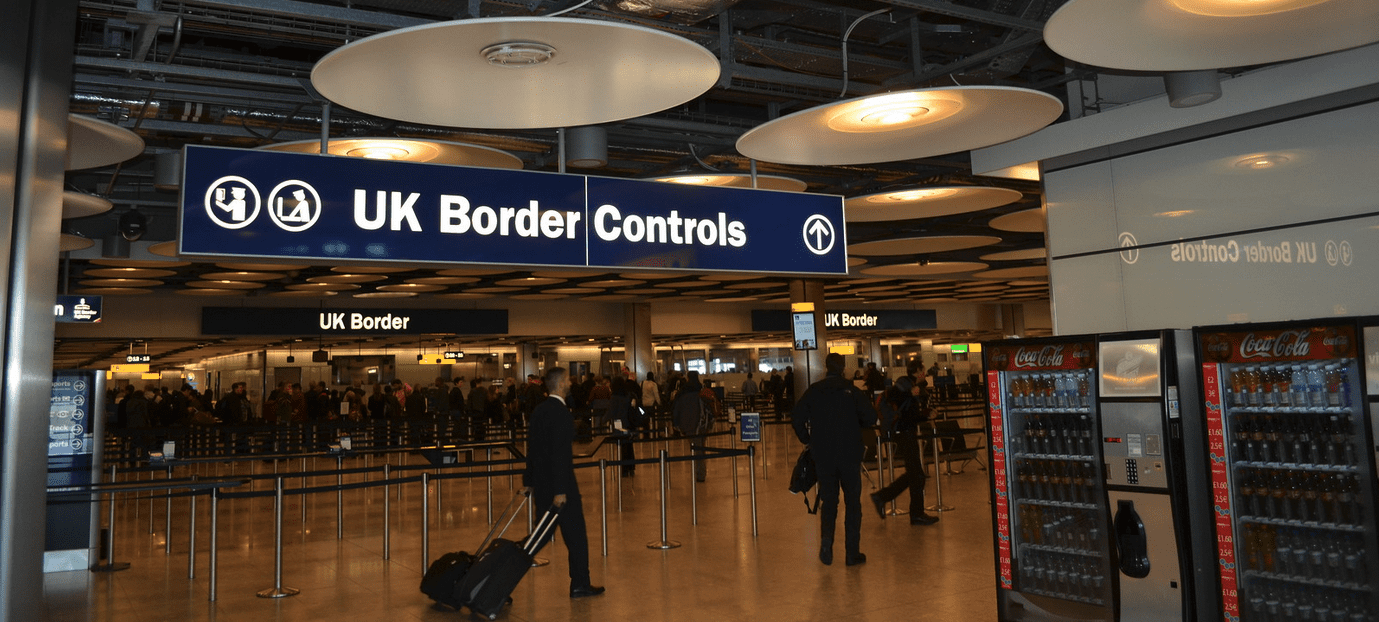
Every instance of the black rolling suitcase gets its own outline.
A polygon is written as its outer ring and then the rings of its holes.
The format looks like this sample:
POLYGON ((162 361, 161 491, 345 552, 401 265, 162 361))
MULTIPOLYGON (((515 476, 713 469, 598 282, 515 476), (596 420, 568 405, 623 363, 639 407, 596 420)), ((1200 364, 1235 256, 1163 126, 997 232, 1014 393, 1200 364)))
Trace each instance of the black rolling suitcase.
POLYGON ((510 595, 531 567, 535 555, 542 547, 556 525, 559 512, 559 506, 554 506, 542 516, 529 536, 519 543, 501 538, 494 539, 474 561, 469 570, 460 581, 457 591, 459 600, 474 613, 493 620, 509 600, 510 595))
MULTIPOLYGON (((466 603, 459 595, 459 584, 470 570, 477 558, 465 551, 444 554, 429 566, 421 581, 420 590, 433 600, 459 610, 466 603)), ((519 513, 526 501, 526 493, 521 493, 512 499, 476 551, 481 551, 491 547, 490 543, 500 541, 503 534, 519 513)))

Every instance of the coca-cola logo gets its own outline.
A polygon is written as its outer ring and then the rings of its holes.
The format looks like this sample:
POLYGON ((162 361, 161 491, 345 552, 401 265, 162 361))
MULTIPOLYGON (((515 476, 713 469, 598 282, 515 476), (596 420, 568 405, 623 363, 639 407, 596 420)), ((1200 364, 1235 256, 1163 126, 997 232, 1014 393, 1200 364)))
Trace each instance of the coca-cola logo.
POLYGON ((1072 355, 1073 361, 1076 367, 1083 368, 1092 367, 1094 355, 1092 349, 1085 344, 1077 344, 1074 348, 1072 355))
POLYGON ((1326 329, 1325 335, 1322 341, 1323 346, 1325 346, 1331 356, 1338 357, 1348 357, 1353 355, 1354 341, 1349 331, 1336 327, 1331 327, 1326 329))
POLYGON ((1021 347, 1016 353, 1014 361, 1015 368, 1046 368, 1063 366, 1063 351, 1066 346, 1058 345, 1049 345, 1036 349, 1028 350, 1021 347))
POLYGON ((1203 347, 1204 354, 1206 359, 1218 362, 1225 362, 1229 360, 1233 349, 1230 339, 1224 334, 1217 333, 1205 337, 1203 347))
POLYGON ((1300 358, 1309 356, 1310 346, 1307 338, 1311 330, 1301 330, 1297 331, 1283 331, 1274 336, 1258 336, 1253 333, 1248 333, 1240 342, 1239 351, 1240 357, 1244 359, 1257 358, 1300 358))
POLYGON ((1004 350, 1000 349, 996 349, 990 354, 990 359, 993 369, 1003 371, 1008 369, 1009 361, 1009 354, 1004 350))

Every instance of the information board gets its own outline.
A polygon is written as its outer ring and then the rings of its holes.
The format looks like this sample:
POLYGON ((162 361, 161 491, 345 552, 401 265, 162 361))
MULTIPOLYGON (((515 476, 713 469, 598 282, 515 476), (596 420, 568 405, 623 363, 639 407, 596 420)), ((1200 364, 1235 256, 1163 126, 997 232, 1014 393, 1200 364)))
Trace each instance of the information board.
POLYGON ((91 371, 83 370, 54 372, 50 402, 49 443, 48 456, 90 455, 94 450, 94 417, 99 416, 91 410, 97 403, 92 391, 91 371))
POLYGON ((839 275, 848 272, 842 197, 755 189, 691 186, 650 181, 390 161, 190 145, 185 148, 178 253, 190 257, 252 257, 320 261, 358 261, 431 265, 456 263, 570 267, 600 267, 839 275))

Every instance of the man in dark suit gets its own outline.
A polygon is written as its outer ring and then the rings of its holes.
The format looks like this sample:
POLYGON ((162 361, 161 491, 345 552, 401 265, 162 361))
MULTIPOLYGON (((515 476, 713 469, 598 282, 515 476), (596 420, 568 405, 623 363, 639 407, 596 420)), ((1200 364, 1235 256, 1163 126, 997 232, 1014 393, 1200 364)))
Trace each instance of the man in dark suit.
POLYGON ((561 506, 558 525, 568 552, 571 598, 598 595, 605 591, 604 587, 590 584, 588 542, 580 494, 573 467, 574 418, 564 399, 571 386, 567 369, 556 367, 546 372, 544 382, 548 397, 537 405, 532 413, 529 426, 527 466, 524 482, 532 491, 537 507, 561 506))
POLYGON ((876 412, 865 394, 842 376, 846 364, 843 356, 835 353, 826 357, 827 376, 809 387, 794 407, 792 423, 798 438, 809 447, 817 468, 821 534, 820 561, 827 565, 832 563, 839 491, 840 486, 844 496, 846 566, 864 563, 867 558, 860 551, 860 525, 862 516, 860 468, 864 450, 861 440, 861 428, 875 426, 877 418, 876 412))

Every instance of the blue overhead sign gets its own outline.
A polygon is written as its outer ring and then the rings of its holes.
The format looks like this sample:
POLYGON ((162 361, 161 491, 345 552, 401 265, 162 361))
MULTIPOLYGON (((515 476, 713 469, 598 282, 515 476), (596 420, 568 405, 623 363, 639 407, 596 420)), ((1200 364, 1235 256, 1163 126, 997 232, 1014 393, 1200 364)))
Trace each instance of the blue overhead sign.
POLYGON ((847 274, 842 197, 766 190, 690 186, 670 183, 537 172, 488 169, 188 145, 184 155, 179 254, 190 256, 439 264, 472 263, 537 266, 713 270, 808 274, 847 274))

